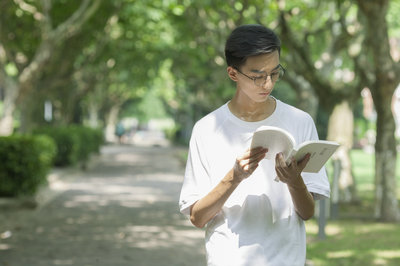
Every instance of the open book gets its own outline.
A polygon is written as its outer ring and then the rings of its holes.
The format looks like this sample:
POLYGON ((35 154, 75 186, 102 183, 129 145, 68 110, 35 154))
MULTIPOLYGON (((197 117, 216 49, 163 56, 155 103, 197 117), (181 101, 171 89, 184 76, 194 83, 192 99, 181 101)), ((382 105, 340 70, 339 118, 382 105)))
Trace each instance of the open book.
POLYGON ((252 140, 251 148, 260 147, 268 148, 268 151, 266 155, 266 159, 275 159, 276 154, 282 152, 287 163, 290 163, 292 157, 299 161, 309 152, 311 156, 310 159, 303 171, 306 172, 317 173, 324 165, 340 145, 336 142, 320 140, 312 141, 306 141, 296 146, 295 140, 291 134, 285 130, 277 127, 267 126, 261 126, 254 132, 252 140))

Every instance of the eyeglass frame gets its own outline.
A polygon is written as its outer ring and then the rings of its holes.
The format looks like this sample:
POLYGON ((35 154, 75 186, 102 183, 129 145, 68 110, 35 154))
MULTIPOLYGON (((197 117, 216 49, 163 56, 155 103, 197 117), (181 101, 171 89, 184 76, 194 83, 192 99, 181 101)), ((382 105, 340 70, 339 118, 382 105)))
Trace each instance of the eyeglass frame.
POLYGON ((272 72, 276 69, 277 70, 282 71, 282 75, 278 77, 279 78, 275 81, 274 82, 271 75, 275 73, 271 73, 261 77, 251 77, 244 73, 240 71, 237 67, 232 67, 236 70, 241 74, 248 78, 248 79, 253 80, 254 84, 254 85, 258 86, 262 86, 267 80, 269 76, 270 78, 270 80, 275 83, 275 82, 279 81, 281 77, 285 74, 286 70, 281 64, 278 64, 278 65, 272 72), (255 80, 263 78, 263 80, 262 84, 258 85, 257 85, 255 80))

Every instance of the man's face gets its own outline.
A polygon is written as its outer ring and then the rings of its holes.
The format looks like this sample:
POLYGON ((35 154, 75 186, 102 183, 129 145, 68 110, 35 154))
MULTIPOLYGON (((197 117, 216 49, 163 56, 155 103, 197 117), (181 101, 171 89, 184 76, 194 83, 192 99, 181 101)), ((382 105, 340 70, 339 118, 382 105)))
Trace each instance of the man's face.
POLYGON ((270 95, 272 91, 276 81, 273 81, 269 75, 279 72, 279 55, 278 51, 271 52, 273 53, 259 55, 250 57, 246 60, 245 64, 238 70, 234 69, 231 71, 236 71, 236 79, 238 92, 240 97, 244 97, 253 102, 257 103, 266 101, 270 95), (251 79, 256 79, 256 83, 255 81, 251 79))

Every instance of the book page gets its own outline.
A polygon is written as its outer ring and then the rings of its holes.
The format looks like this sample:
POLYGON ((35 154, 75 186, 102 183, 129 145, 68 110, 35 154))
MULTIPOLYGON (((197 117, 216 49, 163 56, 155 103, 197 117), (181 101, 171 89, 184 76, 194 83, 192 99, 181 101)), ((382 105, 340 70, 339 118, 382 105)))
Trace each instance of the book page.
POLYGON ((283 152, 285 160, 291 152, 295 144, 294 138, 287 132, 282 129, 276 127, 266 126, 262 126, 254 133, 252 141, 251 148, 260 147, 269 148, 265 158, 274 160, 277 153, 283 152))
POLYGON ((301 160, 307 153, 311 154, 310 160, 302 172, 308 172, 317 173, 325 164, 328 160, 333 154, 339 146, 339 144, 335 142, 329 141, 320 140, 318 141, 308 141, 301 144, 298 148, 298 150, 294 156, 297 161, 301 160))

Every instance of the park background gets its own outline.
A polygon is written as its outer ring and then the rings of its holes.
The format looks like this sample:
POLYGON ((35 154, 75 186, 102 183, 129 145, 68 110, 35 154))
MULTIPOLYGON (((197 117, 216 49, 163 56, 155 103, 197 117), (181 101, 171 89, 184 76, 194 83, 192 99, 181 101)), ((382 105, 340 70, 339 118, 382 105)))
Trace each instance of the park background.
POLYGON ((0 125, 2 162, 9 160, 9 167, 4 162, 1 169, 7 169, 9 179, 18 173, 37 171, 36 178, 21 189, 21 180, 2 189, 2 196, 17 197, 35 193, 50 167, 80 163, 88 158, 89 153, 98 151, 103 136, 106 143, 119 142, 129 144, 146 141, 146 138, 160 138, 160 146, 164 145, 163 135, 173 144, 186 147, 194 123, 203 116, 229 100, 236 89, 227 76, 223 50, 227 35, 240 24, 260 23, 274 29, 282 40, 281 63, 287 70, 283 80, 276 84, 273 96, 306 111, 314 118, 321 139, 338 141, 342 145, 327 167, 335 189, 328 211, 336 210, 326 224, 326 238, 322 239, 318 236, 318 219, 307 221, 308 242, 307 253, 314 263, 338 265, 394 265, 400 263, 400 210, 398 206, 400 174, 397 152, 399 144, 398 105, 400 93, 396 93, 400 80, 400 0, 367 1, 363 0, 308 1, 260 0, 234 1, 153 0, 145 1, 126 0, 106 1, 93 0, 73 1, 55 1, 1 0, 0 5, 0 125), (93 143, 88 151, 79 150, 83 143, 93 143), (119 140, 116 130, 121 125, 125 131, 119 140), (32 164, 43 164, 43 167, 28 168, 32 164), (17 158, 28 153, 24 162, 17 158))

